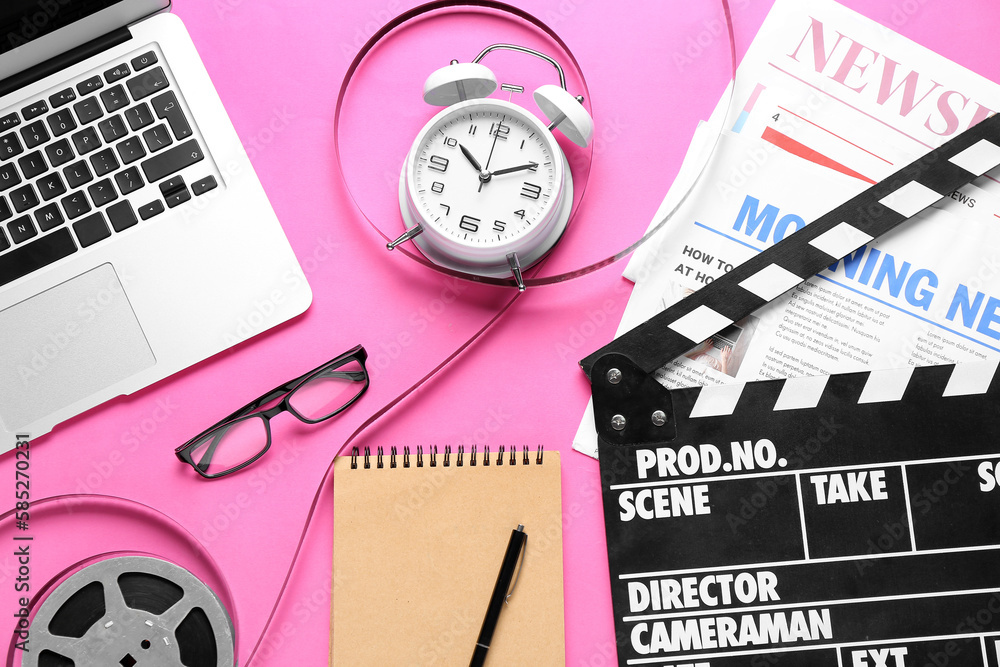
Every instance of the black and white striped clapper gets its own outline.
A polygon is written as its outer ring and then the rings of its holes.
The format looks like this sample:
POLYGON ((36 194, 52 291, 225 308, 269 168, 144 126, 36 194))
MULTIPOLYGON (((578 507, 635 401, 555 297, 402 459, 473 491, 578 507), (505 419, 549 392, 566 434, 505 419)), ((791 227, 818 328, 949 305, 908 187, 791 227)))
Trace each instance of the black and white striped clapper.
POLYGON ((853 251, 885 233, 1000 164, 1000 116, 995 115, 976 125, 732 270, 579 362, 589 378, 596 359, 610 352, 622 353, 649 374, 734 322, 738 321, 853 251))

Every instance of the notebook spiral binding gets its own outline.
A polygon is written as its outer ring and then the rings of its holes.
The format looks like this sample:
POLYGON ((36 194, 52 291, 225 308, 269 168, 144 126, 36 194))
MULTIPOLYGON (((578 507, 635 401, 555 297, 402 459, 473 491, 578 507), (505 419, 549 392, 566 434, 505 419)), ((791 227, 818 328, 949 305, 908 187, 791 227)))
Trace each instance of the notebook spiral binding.
MULTIPOLYGON (((511 446, 508 451, 503 445, 499 447, 495 459, 491 459, 489 446, 484 447, 481 455, 477 455, 477 447, 473 445, 468 455, 468 466, 476 466, 478 462, 485 467, 492 465, 501 466, 505 465, 514 466, 518 465, 517 446, 511 446)), ((364 447, 363 452, 357 447, 351 447, 351 469, 358 469, 359 458, 363 458, 363 468, 368 469, 374 467, 380 469, 386 467, 386 453, 384 447, 378 446, 373 455, 370 447, 364 447)), ((535 465, 542 465, 544 456, 544 445, 539 445, 531 458, 529 446, 521 446, 521 466, 531 465, 533 457, 535 465)), ((399 451, 395 445, 388 448, 388 468, 398 468, 399 451)), ((461 467, 465 464, 466 454, 464 446, 460 444, 455 452, 454 463, 455 467, 461 467)), ((428 467, 438 467, 438 446, 428 446, 428 467)), ((448 468, 452 465, 452 446, 448 445, 444 447, 441 465, 448 468)), ((411 448, 404 445, 401 456, 403 469, 411 467, 411 448)), ((424 447, 416 446, 415 467, 424 467, 424 447)))

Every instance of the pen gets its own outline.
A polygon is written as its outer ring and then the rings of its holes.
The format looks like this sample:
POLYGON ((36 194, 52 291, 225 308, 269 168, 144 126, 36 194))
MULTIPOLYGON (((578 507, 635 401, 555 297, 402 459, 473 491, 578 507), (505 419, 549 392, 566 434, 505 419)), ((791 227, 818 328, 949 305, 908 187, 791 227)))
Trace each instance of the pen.
POLYGON ((512 532, 501 566, 469 667, 481 667, 484 663, 503 605, 509 595, 509 588, 514 575, 517 564, 526 542, 526 534, 524 530, 524 526, 519 524, 512 532))

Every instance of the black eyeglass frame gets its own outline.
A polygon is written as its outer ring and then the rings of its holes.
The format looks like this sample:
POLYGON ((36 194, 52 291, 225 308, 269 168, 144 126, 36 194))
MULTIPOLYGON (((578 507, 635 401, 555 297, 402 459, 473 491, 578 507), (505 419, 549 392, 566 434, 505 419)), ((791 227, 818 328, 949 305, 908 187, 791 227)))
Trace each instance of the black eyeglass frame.
POLYGON ((217 479, 247 467, 262 456, 269 449, 272 440, 270 425, 270 419, 286 410, 302 423, 315 424, 327 420, 343 412, 361 397, 368 390, 370 379, 366 368, 367 352, 361 344, 304 374, 273 389, 214 424, 175 449, 175 454, 181 462, 189 464, 203 477, 209 479, 217 479), (259 418, 263 420, 267 439, 266 443, 256 455, 240 464, 217 474, 207 474, 194 460, 193 450, 212 432, 251 418, 259 418), (347 372, 351 375, 364 374, 364 385, 356 395, 332 413, 319 419, 308 419, 295 410, 290 404, 289 400, 298 388, 330 368, 341 366, 352 361, 358 361, 363 371, 347 372), (283 396, 282 401, 270 408, 257 412, 263 406, 283 396))

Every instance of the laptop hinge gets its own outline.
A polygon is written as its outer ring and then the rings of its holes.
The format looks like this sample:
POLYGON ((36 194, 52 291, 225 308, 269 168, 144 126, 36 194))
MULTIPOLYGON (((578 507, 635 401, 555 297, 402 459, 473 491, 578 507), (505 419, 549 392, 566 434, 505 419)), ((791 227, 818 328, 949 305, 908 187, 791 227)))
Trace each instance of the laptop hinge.
POLYGON ((48 60, 0 81, 0 97, 8 94, 54 73, 65 69, 103 51, 123 43, 132 38, 128 28, 123 27, 108 33, 48 60))

